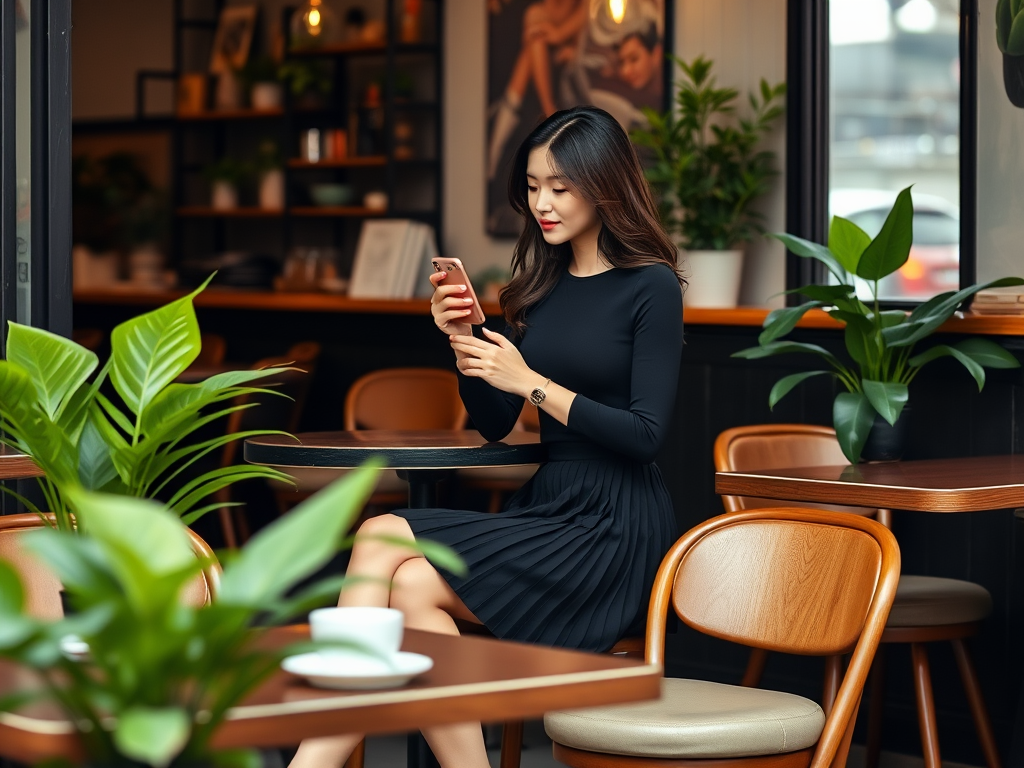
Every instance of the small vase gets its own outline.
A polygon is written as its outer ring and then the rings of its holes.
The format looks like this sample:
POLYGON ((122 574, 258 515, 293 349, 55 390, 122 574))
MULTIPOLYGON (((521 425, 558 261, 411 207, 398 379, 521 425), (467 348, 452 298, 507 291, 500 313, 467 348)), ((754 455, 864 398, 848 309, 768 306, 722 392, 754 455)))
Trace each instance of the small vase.
POLYGON ((1004 86, 1008 99, 1015 107, 1024 108, 1024 56, 1013 56, 1003 53, 1003 74, 1004 86))
POLYGON ((258 110, 271 110, 280 108, 283 101, 283 88, 280 83, 268 82, 253 83, 250 94, 250 100, 252 108, 258 110))
POLYGON ((284 207, 285 187, 283 170, 275 169, 266 172, 261 176, 259 187, 259 207, 266 210, 282 210, 284 207))
POLYGON ((876 413, 873 424, 861 453, 861 460, 867 462, 878 462, 895 461, 901 459, 905 452, 909 436, 909 407, 905 406, 895 424, 891 425, 882 417, 876 413))
POLYGON ((216 181, 212 183, 211 196, 211 205, 214 210, 231 210, 238 207, 238 194, 236 186, 233 183, 225 181, 216 181))

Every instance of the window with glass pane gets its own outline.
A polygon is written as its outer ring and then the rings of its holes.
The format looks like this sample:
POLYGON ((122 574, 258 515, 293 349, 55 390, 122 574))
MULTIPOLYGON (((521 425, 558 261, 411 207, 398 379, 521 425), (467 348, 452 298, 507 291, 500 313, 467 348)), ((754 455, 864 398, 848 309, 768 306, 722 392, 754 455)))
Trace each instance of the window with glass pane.
POLYGON ((914 216, 914 243, 909 260, 899 271, 879 284, 879 298, 897 300, 922 300, 942 291, 959 288, 959 125, 960 121, 959 0, 829 0, 830 50, 830 215, 840 215, 853 221, 873 237, 878 232, 899 190, 913 184, 914 216))

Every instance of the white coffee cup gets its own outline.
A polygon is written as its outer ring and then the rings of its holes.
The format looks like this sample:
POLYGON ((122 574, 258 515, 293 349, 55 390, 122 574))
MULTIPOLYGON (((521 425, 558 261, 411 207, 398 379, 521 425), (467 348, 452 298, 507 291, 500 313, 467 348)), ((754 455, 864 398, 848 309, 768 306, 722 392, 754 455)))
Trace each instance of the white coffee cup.
POLYGON ((336 643, 340 646, 329 652, 355 655, 362 654, 391 657, 399 651, 403 636, 403 613, 395 609, 378 607, 332 607, 313 610, 309 615, 310 631, 313 641, 336 643))

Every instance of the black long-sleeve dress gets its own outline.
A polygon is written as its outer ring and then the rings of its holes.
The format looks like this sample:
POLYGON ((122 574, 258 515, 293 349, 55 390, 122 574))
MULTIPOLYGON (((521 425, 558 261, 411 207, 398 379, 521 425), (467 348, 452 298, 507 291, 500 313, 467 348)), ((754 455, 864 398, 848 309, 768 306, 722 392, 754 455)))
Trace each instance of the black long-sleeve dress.
MULTIPOLYGON (((566 427, 541 411, 541 440, 548 445, 549 459, 498 515, 447 509, 399 510, 417 536, 447 544, 465 559, 470 573, 464 578, 443 574, 467 607, 498 637, 596 651, 607 650, 626 633, 643 625, 649 593, 658 565, 678 534, 671 503, 654 459, 667 431, 675 399, 682 343, 682 302, 679 284, 669 268, 657 265, 631 269, 614 269, 582 279, 565 272, 549 294, 527 312, 527 329, 516 343, 529 368, 576 393, 566 427)), ((500 440, 512 430, 524 399, 496 389, 481 379, 460 376, 460 393, 477 429, 489 440, 500 440)))

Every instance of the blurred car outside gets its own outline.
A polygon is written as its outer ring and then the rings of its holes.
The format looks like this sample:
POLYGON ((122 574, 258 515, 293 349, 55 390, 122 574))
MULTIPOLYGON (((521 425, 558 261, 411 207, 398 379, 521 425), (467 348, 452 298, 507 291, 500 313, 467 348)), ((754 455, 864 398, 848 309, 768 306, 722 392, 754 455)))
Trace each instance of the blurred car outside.
MULTIPOLYGON (((913 243, 908 260, 897 272, 879 282, 879 298, 890 300, 926 300, 938 293, 960 289, 959 254, 960 224, 958 207, 940 196, 923 193, 913 193, 913 243)), ((830 215, 839 215, 853 222, 873 238, 878 234, 896 197, 897 192, 877 189, 851 189, 835 189, 829 195, 830 215)), ((868 286, 858 279, 857 292, 863 298, 871 296, 868 286)))

